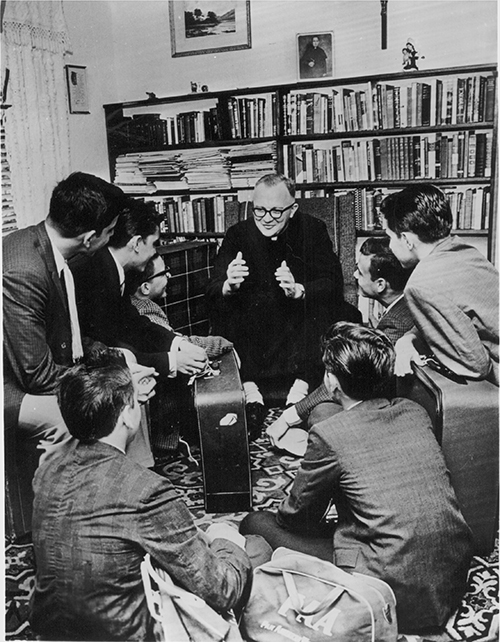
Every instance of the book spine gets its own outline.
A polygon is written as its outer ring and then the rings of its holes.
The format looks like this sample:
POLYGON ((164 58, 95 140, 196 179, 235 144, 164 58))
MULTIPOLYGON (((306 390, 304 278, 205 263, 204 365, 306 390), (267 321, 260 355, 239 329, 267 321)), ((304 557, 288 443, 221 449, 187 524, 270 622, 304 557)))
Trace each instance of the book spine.
POLYGON ((430 126, 431 118, 431 86, 426 83, 422 83, 422 126, 430 126))
POLYGON ((476 132, 476 164, 475 177, 485 177, 486 155, 486 133, 482 132, 476 132))
POLYGON ((494 118, 495 96, 495 77, 489 76, 487 79, 485 95, 485 108, 484 106, 485 120, 488 122, 492 122, 494 118))

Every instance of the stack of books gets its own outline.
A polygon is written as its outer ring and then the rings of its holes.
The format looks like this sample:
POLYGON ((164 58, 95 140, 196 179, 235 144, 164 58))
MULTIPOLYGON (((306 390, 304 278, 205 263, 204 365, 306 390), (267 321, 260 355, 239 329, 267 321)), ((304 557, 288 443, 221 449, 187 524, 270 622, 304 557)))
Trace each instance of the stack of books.
POLYGON ((259 178, 268 173, 276 171, 276 144, 274 141, 229 147, 221 148, 222 153, 226 159, 228 164, 230 180, 233 188, 238 188, 253 187, 259 178))

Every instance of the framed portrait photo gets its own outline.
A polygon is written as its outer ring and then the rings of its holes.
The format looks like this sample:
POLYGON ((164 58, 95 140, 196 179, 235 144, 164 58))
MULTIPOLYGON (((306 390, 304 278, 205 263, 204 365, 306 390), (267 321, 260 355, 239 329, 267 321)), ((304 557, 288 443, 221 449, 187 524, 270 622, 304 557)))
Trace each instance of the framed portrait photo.
POLYGON ((65 65, 68 96, 69 108, 70 113, 77 114, 86 114, 90 113, 89 108, 89 99, 87 81, 87 70, 85 66, 65 65))
POLYGON ((250 5, 250 0, 169 0, 169 10, 172 56, 176 57, 220 52, 251 48, 250 5))
POLYGON ((300 80, 319 79, 327 79, 333 77, 333 32, 319 32, 303 34, 297 34, 297 53, 298 77, 300 80))

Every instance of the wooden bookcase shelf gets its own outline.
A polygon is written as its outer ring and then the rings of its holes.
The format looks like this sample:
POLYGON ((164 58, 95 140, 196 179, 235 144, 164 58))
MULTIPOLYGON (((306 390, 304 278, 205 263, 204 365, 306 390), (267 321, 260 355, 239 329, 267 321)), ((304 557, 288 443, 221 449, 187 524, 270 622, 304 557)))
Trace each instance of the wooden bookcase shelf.
POLYGON ((377 234, 378 207, 384 195, 410 184, 433 182, 448 194, 459 235, 487 238, 489 259, 494 259, 498 201, 496 185, 497 129, 496 64, 486 64, 408 72, 358 76, 173 96, 104 105, 111 176, 129 195, 154 201, 165 220, 163 230, 168 237, 219 239, 225 231, 224 210, 226 200, 250 200, 250 191, 258 176, 276 168, 295 180, 299 197, 336 197, 347 190, 355 192, 355 212, 359 236, 377 234))

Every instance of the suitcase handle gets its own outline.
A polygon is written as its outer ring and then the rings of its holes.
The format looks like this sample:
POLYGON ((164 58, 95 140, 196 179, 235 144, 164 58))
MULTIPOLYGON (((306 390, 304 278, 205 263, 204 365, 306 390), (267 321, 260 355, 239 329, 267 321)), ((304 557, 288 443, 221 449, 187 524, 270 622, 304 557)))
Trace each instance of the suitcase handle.
POLYGON ((462 376, 455 373, 448 368, 437 360, 433 355, 422 356, 423 361, 423 365, 427 366, 432 370, 461 385, 467 385, 467 380, 462 376))

